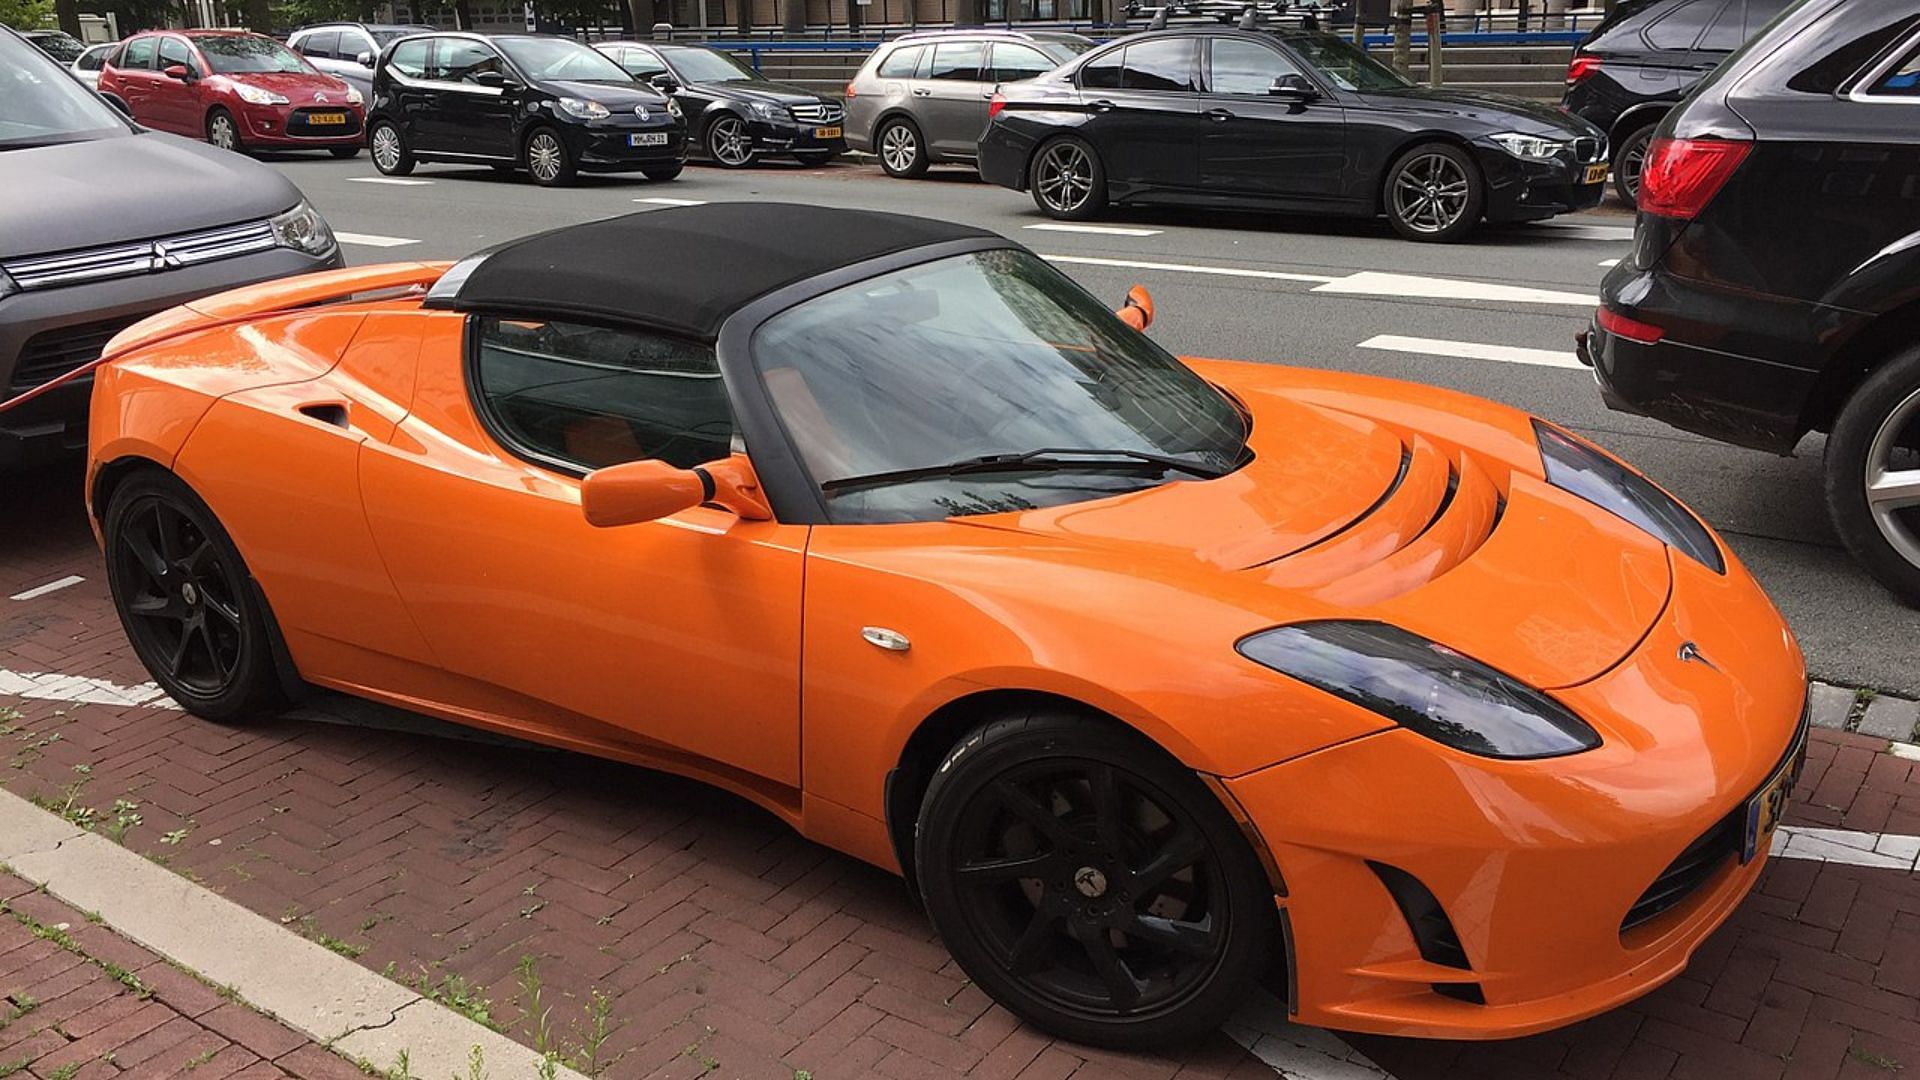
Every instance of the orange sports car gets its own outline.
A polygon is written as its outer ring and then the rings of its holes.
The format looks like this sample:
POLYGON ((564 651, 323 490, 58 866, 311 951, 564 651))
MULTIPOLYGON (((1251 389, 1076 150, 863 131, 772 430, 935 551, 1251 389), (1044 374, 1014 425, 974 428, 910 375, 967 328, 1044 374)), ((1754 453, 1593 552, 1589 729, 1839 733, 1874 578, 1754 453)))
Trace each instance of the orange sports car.
POLYGON ((1756 882, 1804 743, 1805 674, 1797 644, 1754 580, 1701 520, 1637 473, 1562 429, 1482 399, 1375 378, 1249 363, 1175 360, 1143 334, 1152 307, 1141 289, 1118 316, 1019 244, 969 227, 874 213, 747 203, 662 210, 535 235, 448 265, 410 263, 326 272, 222 294, 148 319, 115 338, 94 387, 87 493, 126 633, 161 687, 199 716, 240 721, 313 684, 528 739, 702 778, 760 804, 810 838, 907 876, 963 970, 995 999, 1042 1028, 1085 1043, 1138 1048, 1196 1034, 1230 1013, 1250 979, 1271 973, 1300 1022, 1361 1031, 1477 1039, 1533 1032, 1604 1011, 1669 979, 1756 882))

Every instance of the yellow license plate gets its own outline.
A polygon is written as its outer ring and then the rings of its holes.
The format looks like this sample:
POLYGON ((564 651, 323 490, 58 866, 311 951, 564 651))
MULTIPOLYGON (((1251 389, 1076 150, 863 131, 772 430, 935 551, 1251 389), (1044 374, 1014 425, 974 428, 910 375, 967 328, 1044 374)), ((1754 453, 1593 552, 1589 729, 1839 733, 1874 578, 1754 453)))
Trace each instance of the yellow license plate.
POLYGON ((1776 774, 1747 803, 1741 863, 1750 862, 1770 841, 1781 820, 1805 759, 1803 733, 1776 774))
POLYGON ((1590 165, 1586 168, 1583 183, 1591 185, 1604 182, 1608 176, 1609 168, 1608 164, 1604 162, 1590 165))
POLYGON ((842 137, 842 128, 838 126, 826 127, 816 128, 814 132, 814 137, 818 139, 836 139, 842 137))
POLYGON ((310 113, 307 117, 307 122, 312 125, 320 126, 333 125, 345 125, 348 117, 343 113, 310 113))

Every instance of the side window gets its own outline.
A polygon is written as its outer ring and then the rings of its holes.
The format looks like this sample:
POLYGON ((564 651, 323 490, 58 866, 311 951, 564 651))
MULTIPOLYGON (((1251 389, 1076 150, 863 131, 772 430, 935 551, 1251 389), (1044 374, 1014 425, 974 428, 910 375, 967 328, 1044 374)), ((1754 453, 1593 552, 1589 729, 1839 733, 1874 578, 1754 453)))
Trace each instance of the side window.
POLYGON ((143 37, 132 40, 128 43, 120 60, 115 63, 117 67, 136 69, 151 69, 156 40, 152 37, 143 37))
POLYGON ((713 349, 639 331, 578 324, 478 316, 469 324, 477 336, 476 381, 479 405, 497 431, 521 449, 589 469, 652 457, 685 468, 725 457, 732 452, 734 424, 713 349))
POLYGON ((186 43, 179 39, 171 37, 161 38, 158 49, 158 67, 163 70, 169 66, 178 65, 186 67, 190 72, 198 73, 200 69, 186 43))
POLYGON ((1746 15, 1744 25, 1744 33, 1746 40, 1756 36, 1770 22, 1777 17, 1791 4, 1792 0, 1746 0, 1746 15))
POLYGON ((930 69, 924 77, 929 79, 976 82, 981 80, 985 46, 979 42, 940 42, 933 47, 933 56, 930 69))
POLYGON ((1120 89, 1124 49, 1116 48, 1091 60, 1082 66, 1079 71, 1080 85, 1086 89, 1120 89))
POLYGON ((1703 29, 1716 13, 1724 0, 1690 0, 1679 5, 1648 27, 1644 35, 1649 45, 1655 49, 1682 51, 1691 49, 1699 38, 1703 29))
POLYGON ((1126 47, 1122 80, 1122 88, 1160 92, 1194 91, 1197 87, 1195 81, 1196 39, 1177 38, 1150 41, 1126 47))
POLYGON ((315 31, 302 39, 298 51, 311 58, 333 59, 339 56, 338 44, 340 37, 339 31, 315 31))
POLYGON ((878 77, 887 78, 911 78, 926 47, 919 45, 896 48, 883 59, 876 72, 878 77))
POLYGON ((336 58, 354 62, 363 52, 376 59, 380 50, 369 37, 354 31, 341 31, 336 51, 336 58))
POLYGON ((1745 0, 1729 0, 1706 28, 1696 46, 1696 50, 1711 52, 1731 52, 1739 48, 1745 39, 1745 0))
POLYGON ((98 48, 87 50, 76 62, 76 68, 87 71, 98 71, 111 50, 98 48))
POLYGON ((386 63, 395 72, 401 75, 418 79, 426 78, 429 51, 432 41, 425 39, 416 39, 403 42, 395 46, 386 63))
POLYGON ((1267 95, 1275 80, 1282 75, 1299 73, 1296 68, 1277 52, 1254 42, 1237 39, 1213 38, 1210 44, 1209 90, 1214 94, 1260 96, 1267 95))
POLYGON ((1015 82, 1033 78, 1052 70, 1059 65, 1039 50, 1027 45, 1011 42, 997 42, 992 45, 990 82, 1015 82))
POLYGON ((638 79, 645 80, 657 75, 669 73, 667 67, 657 56, 645 50, 635 49, 622 50, 620 63, 627 71, 638 79))
POLYGON ((472 41, 448 38, 439 40, 428 78, 436 81, 462 83, 477 83, 476 76, 483 72, 504 72, 501 58, 487 46, 472 41))
POLYGON ((1869 87, 1867 93, 1873 96, 1881 96, 1907 98, 1920 102, 1920 48, 1911 48, 1896 64, 1869 87))

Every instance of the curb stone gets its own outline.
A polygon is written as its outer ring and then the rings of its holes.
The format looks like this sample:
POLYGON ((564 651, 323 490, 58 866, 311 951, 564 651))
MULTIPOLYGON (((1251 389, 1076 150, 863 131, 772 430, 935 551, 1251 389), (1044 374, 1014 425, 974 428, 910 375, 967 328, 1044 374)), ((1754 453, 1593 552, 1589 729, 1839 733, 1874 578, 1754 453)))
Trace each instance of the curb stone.
POLYGON ((1858 733, 1887 739, 1893 742, 1911 744, 1916 741, 1916 728, 1920 726, 1920 701, 1814 681, 1810 687, 1810 722, 1813 726, 1858 733))

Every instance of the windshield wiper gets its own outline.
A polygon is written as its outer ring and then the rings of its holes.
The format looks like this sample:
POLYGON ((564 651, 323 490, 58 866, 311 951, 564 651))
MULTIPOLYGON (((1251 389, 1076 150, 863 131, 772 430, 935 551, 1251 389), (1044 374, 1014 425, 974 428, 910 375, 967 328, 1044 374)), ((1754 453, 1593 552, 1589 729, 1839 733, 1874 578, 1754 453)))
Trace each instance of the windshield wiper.
POLYGON ((826 481, 820 486, 827 492, 980 472, 1053 470, 1065 468, 1084 469, 1154 469, 1160 471, 1179 471, 1205 479, 1219 478, 1228 470, 1176 457, 1131 449, 1041 448, 1024 452, 981 455, 941 465, 887 471, 826 481))

